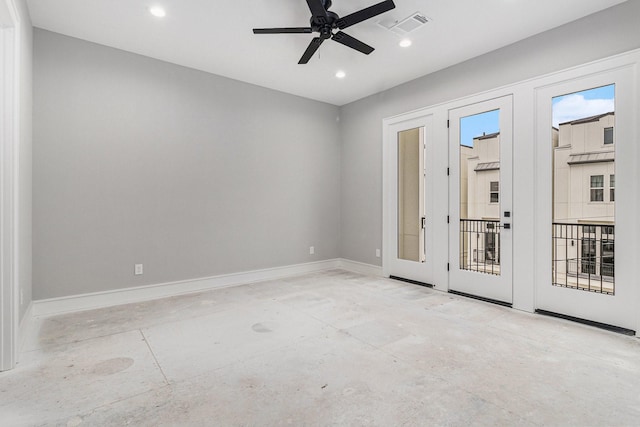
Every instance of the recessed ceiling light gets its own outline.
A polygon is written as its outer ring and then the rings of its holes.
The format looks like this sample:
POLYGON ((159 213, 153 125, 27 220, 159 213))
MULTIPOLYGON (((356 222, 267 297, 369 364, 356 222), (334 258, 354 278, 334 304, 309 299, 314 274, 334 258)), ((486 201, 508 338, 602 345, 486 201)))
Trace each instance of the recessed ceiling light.
POLYGON ((154 6, 149 9, 150 13, 154 16, 159 17, 164 17, 166 16, 166 12, 163 7, 158 6, 154 6))
POLYGON ((337 78, 342 79, 346 77, 346 73, 343 71, 337 71, 335 75, 337 78))
POLYGON ((412 45, 412 41, 409 39, 404 39, 399 42, 399 46, 403 47, 404 48, 408 47, 412 45))

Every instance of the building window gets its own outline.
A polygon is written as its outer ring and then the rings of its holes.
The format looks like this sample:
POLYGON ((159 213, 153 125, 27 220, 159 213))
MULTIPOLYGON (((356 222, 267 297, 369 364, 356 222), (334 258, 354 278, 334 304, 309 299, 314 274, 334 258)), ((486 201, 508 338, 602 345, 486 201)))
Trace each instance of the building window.
POLYGON ((615 175, 611 174, 613 175, 610 175, 610 202, 614 202, 615 200, 615 175))
POLYGON ((594 176, 590 176, 590 202, 600 202, 604 201, 604 175, 596 175, 594 176))
POLYGON ((499 238, 499 234, 492 232, 486 232, 485 235, 485 263, 494 264, 500 264, 499 238))
POLYGON ((613 144, 614 141, 613 136, 613 127, 607 127, 609 128, 604 128, 604 144, 613 144))
POLYGON ((490 182, 490 203, 498 203, 499 201, 499 182, 490 182))
POLYGON ((601 275, 604 276, 614 277, 614 240, 602 240, 601 247, 602 260, 601 269, 601 275))
POLYGON ((586 239, 582 239, 582 245, 581 268, 581 272, 584 274, 596 274, 596 239, 586 239))

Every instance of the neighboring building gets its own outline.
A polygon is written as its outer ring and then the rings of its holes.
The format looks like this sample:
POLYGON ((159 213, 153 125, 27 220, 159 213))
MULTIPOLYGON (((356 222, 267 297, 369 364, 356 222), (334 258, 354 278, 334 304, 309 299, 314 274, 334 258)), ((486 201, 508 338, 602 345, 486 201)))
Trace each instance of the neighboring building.
POLYGON ((614 224, 615 187, 614 112, 559 124, 559 139, 554 148, 554 222, 614 224))
POLYGON ((488 273, 499 274, 500 254, 499 226, 500 214, 500 132, 474 137, 472 147, 461 145, 460 152, 461 189, 460 194, 461 242, 461 268, 488 273))
POLYGON ((613 293, 614 261, 615 183, 615 153, 614 112, 602 114, 560 124, 558 131, 558 140, 553 144, 554 172, 553 197, 554 247, 554 283, 558 285, 583 288, 591 291, 613 293))

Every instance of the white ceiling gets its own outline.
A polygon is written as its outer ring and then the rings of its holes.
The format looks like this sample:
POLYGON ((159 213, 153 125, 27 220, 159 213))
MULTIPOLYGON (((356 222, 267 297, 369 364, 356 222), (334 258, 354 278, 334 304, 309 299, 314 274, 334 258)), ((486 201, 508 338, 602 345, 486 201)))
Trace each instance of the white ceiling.
MULTIPOLYGON (((308 26, 310 14, 306 0, 27 0, 34 26, 67 35, 293 94, 337 105, 342 105, 493 50, 625 1, 623 0, 395 0, 396 9, 349 28, 344 31, 377 49, 367 56, 332 41, 326 41, 307 65, 297 65, 298 60, 315 34, 254 35, 251 28, 308 26), (402 20, 418 10, 433 20, 409 35, 414 45, 404 49, 398 46, 399 36, 377 25, 378 21, 391 18, 402 20), (163 5, 168 15, 160 19, 149 14, 148 9, 154 5, 163 5), (343 80, 336 79, 335 72, 340 69, 348 74, 343 80)), ((332 10, 341 17, 382 0, 333 0, 332 10)))

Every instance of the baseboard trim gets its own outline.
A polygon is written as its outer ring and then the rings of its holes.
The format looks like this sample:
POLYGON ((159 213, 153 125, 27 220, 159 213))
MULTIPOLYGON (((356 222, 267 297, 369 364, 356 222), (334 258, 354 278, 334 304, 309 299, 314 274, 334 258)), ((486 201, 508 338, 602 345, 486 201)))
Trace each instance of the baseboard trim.
POLYGON ((382 267, 341 258, 338 261, 338 268, 353 272, 371 276, 382 277, 383 275, 382 267))
MULTIPOLYGON (((204 278, 129 288, 34 301, 32 303, 30 317, 43 317, 139 302, 204 291, 275 279, 338 268, 355 271, 343 265, 343 259, 331 259, 322 261, 236 273, 222 275, 204 278)), ((349 261, 346 265, 360 264, 349 261)), ((21 337, 27 335, 21 333, 21 337)))

